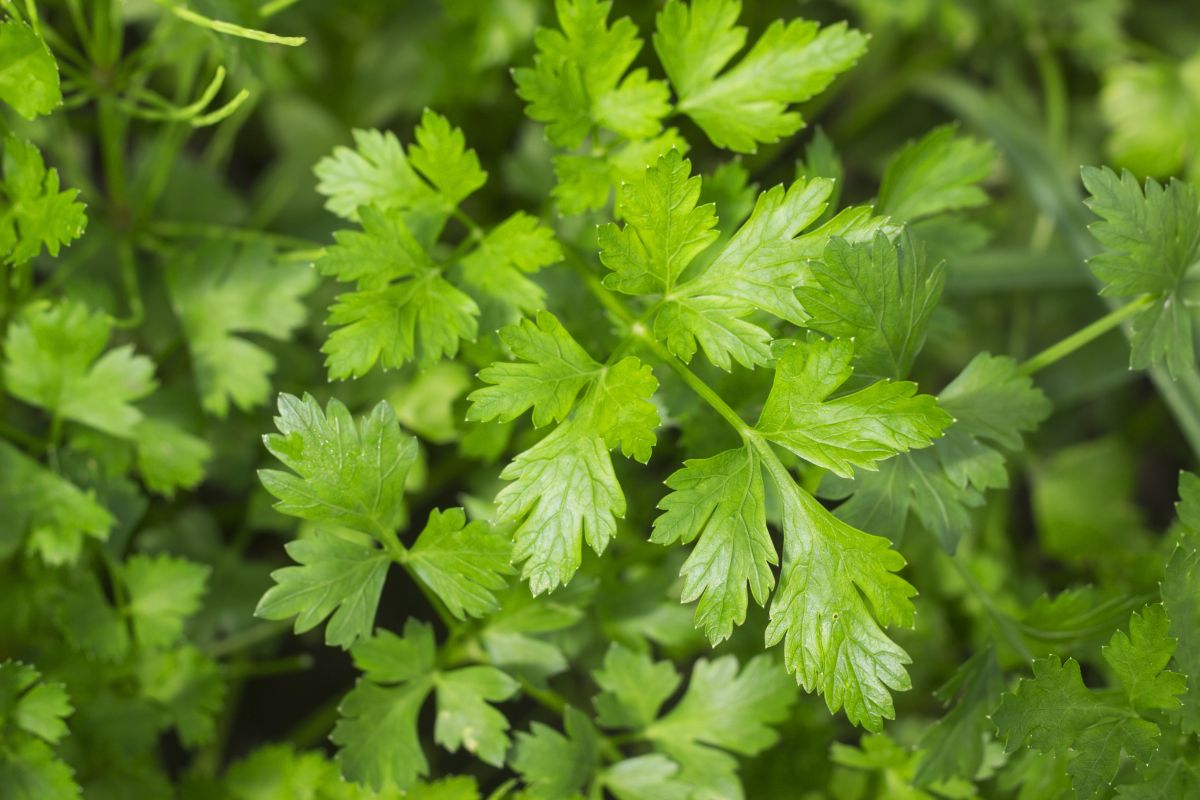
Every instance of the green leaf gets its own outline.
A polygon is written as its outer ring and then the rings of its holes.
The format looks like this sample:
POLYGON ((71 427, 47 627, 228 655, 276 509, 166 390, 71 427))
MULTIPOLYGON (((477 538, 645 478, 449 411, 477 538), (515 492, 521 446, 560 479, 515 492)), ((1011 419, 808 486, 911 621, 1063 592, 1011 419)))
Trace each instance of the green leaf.
POLYGON ((353 130, 355 149, 339 147, 315 165, 314 172, 318 179, 317 191, 327 197, 326 208, 344 219, 359 219, 363 206, 373 206, 382 211, 393 211, 422 243, 428 244, 436 238, 446 219, 460 202, 483 185, 487 177, 474 151, 466 148, 462 130, 452 127, 445 117, 426 109, 415 133, 416 142, 407 155, 393 133, 374 130, 353 130))
POLYGON ((18 662, 7 660, 0 663, 0 730, 4 731, 6 742, 20 735, 31 735, 51 744, 57 744, 69 732, 65 721, 74 711, 64 685, 60 683, 42 681, 40 672, 34 667, 18 662))
POLYGON ((1154 709, 1175 709, 1181 704, 1178 696, 1186 691, 1187 681, 1183 675, 1165 670, 1175 651, 1177 641, 1169 635, 1170 623, 1163 605, 1149 605, 1140 614, 1134 613, 1130 619, 1129 632, 1117 631, 1102 652, 1104 658, 1124 687, 1130 703, 1138 712, 1154 709))
POLYGON ((630 356, 604 369, 588 397, 589 423, 603 438, 609 448, 620 448, 623 455, 643 463, 648 461, 657 440, 655 431, 660 422, 657 409, 650 399, 659 386, 651 367, 630 356))
POLYGON ((413 166, 432 184, 448 205, 454 207, 485 184, 488 174, 481 169, 476 152, 465 147, 465 137, 460 129, 452 127, 446 118, 426 108, 415 134, 416 143, 410 148, 409 158, 413 166))
POLYGON ((310 537, 293 541, 284 546, 288 554, 298 565, 275 570, 271 575, 275 583, 262 597, 254 613, 263 619, 280 620, 295 616, 295 633, 307 632, 331 616, 325 635, 326 645, 347 648, 371 634, 381 593, 391 560, 387 552, 322 531, 317 531, 310 537))
POLYGON ((660 157, 673 150, 686 154, 690 146, 675 128, 668 128, 655 137, 641 141, 631 141, 612 148, 605 155, 573 153, 555 156, 553 162, 557 183, 552 192, 560 212, 569 215, 579 214, 606 206, 614 190, 625 184, 639 180, 644 174, 648 164, 653 164, 660 157))
POLYGON ((804 326, 832 337, 854 339, 854 363, 859 374, 870 377, 900 379, 907 378, 917 355, 924 344, 930 318, 941 296, 945 278, 944 265, 927 263, 922 246, 911 236, 905 235, 896 245, 879 231, 871 243, 852 244, 841 238, 832 238, 825 248, 823 258, 812 265, 816 285, 801 286, 795 291, 808 318, 804 326))
POLYGON ((661 754, 647 754, 623 760, 607 768, 600 777, 604 785, 620 800, 689 800, 694 797, 693 787, 679 779, 680 766, 661 754))
MULTIPOLYGON (((1169 635, 1177 641, 1174 656, 1176 668, 1186 676, 1200 676, 1200 551, 1197 547, 1197 537, 1200 533, 1200 477, 1184 471, 1180 476, 1179 489, 1182 500, 1177 506, 1179 518, 1188 531, 1169 556, 1160 587, 1163 604, 1170 622, 1169 635)), ((1190 734, 1200 732, 1200 679, 1189 679, 1180 714, 1182 731, 1190 734)))
POLYGON ((276 357, 245 335, 259 335, 286 342, 308 317, 302 298, 317 285, 317 276, 309 266, 277 263, 270 245, 248 245, 236 249, 230 242, 210 241, 191 254, 181 254, 171 263, 166 276, 172 303, 187 338, 192 365, 204 410, 221 418, 228 414, 230 403, 244 411, 267 402, 271 388, 270 378, 276 367, 276 357))
POLYGON ((127 610, 132 620, 134 633, 139 643, 145 648, 165 648, 177 642, 182 635, 185 621, 199 610, 202 596, 205 592, 210 570, 209 566, 166 555, 153 556, 137 555, 127 559, 122 568, 122 575, 128 594, 127 610))
POLYGON ((438 710, 434 732, 434 740, 450 752, 456 752, 460 746, 485 762, 497 767, 503 766, 510 742, 506 732, 509 727, 507 719, 490 704, 507 700, 518 691, 519 684, 505 673, 491 666, 473 666, 439 674, 436 678, 436 693, 438 710))
POLYGON ((85 492, 39 464, 6 442, 0 441, 0 507, 5 510, 0 519, 0 557, 7 558, 24 543, 29 550, 37 552, 46 563, 53 565, 75 562, 81 554, 85 535, 100 540, 106 539, 115 522, 114 517, 95 497, 91 491, 85 492))
POLYGON ((816 230, 799 234, 824 213, 833 185, 829 180, 796 181, 788 190, 779 185, 759 197, 749 218, 712 258, 702 257, 703 270, 693 266, 702 252, 718 239, 711 205, 696 206, 702 188, 698 177, 688 177, 691 165, 678 151, 669 151, 619 193, 616 211, 628 221, 623 229, 611 224, 599 230, 600 258, 612 271, 604 281, 611 288, 634 294, 661 293, 661 309, 654 318, 653 335, 684 361, 689 363, 699 346, 714 365, 729 371, 732 359, 749 368, 769 361, 771 336, 758 322, 746 319, 759 310, 792 324, 801 324, 806 317, 794 290, 810 278, 806 260, 818 257, 831 236, 842 235, 856 241, 877 232, 886 221, 871 215, 868 209, 849 209, 816 230))
POLYGON ((194 646, 186 645, 180 648, 163 652, 143 653, 137 669, 146 697, 161 706, 166 723, 175 728, 183 745, 190 748, 210 743, 215 736, 217 716, 221 712, 225 698, 225 682, 217 662, 194 646))
POLYGON ((848 720, 876 733, 881 729, 883 719, 895 716, 891 692, 907 690, 911 684, 904 665, 912 662, 905 651, 888 638, 882 627, 890 625, 912 626, 915 611, 910 599, 916 590, 896 574, 905 564, 903 557, 889 547, 888 540, 858 531, 834 517, 824 506, 784 475, 774 480, 783 502, 784 560, 780 586, 773 598, 766 634, 768 647, 783 641, 785 663, 806 691, 822 692, 831 713, 844 706, 848 720))
POLYGON ((524 212, 517 212, 489 231, 478 245, 460 260, 462 288, 470 294, 481 307, 481 315, 486 321, 489 303, 496 303, 504 308, 502 322, 511 323, 517 315, 533 313, 545 307, 545 293, 539 285, 524 276, 562 260, 562 250, 552 230, 524 212))
POLYGON ((138 472, 149 489, 171 499, 179 488, 192 489, 204 479, 206 464, 212 456, 212 449, 206 441, 163 419, 143 418, 135 430, 138 472))
POLYGON ((5 342, 4 376, 7 389, 13 396, 44 409, 55 416, 82 423, 117 437, 132 438, 144 415, 131 403, 152 393, 155 386, 153 361, 143 356, 134 355, 132 346, 126 345, 105 352, 111 329, 111 320, 104 313, 91 311, 80 302, 65 300, 55 305, 39 303, 27 307, 19 319, 10 325, 5 342))
POLYGON ((515 522, 513 561, 523 564, 522 575, 535 595, 566 584, 578 569, 582 559, 581 547, 584 540, 599 554, 603 552, 616 530, 616 518, 624 516, 626 505, 604 438, 594 432, 583 418, 573 418, 561 425, 531 448, 518 455, 501 473, 502 478, 511 481, 496 497, 500 519, 515 522))
POLYGON ((977 185, 992 173, 996 159, 995 148, 989 143, 957 135, 957 126, 952 124, 935 128, 918 140, 909 142, 889 161, 882 180, 877 205, 878 212, 905 223, 946 212, 981 206, 987 202, 987 194, 977 185))
POLYGON ((804 123, 799 113, 788 109, 823 92, 837 75, 852 67, 866 49, 866 37, 841 23, 821 29, 817 23, 800 20, 773 22, 737 65, 721 73, 746 42, 746 28, 735 25, 742 6, 737 0, 695 0, 689 5, 677 0, 670 0, 657 17, 654 46, 675 90, 680 111, 690 116, 716 146, 746 153, 755 152, 758 144, 775 142, 798 131, 804 123))
POLYGON ((663 704, 673 694, 680 684, 680 678, 671 662, 653 662, 648 653, 632 651, 615 642, 609 646, 602 668, 593 672, 594 679, 603 691, 594 700, 598 714, 597 722, 604 727, 641 729, 649 725, 656 719, 663 704))
POLYGON ((1191 185, 1174 179, 1165 187, 1149 178, 1143 188, 1128 170, 1119 176, 1109 168, 1084 167, 1082 175, 1085 186, 1091 195, 1085 203, 1103 220, 1090 226, 1094 238, 1106 249, 1088 262, 1092 271, 1104 284, 1101 294, 1120 296, 1149 295, 1153 303, 1133 318, 1131 366, 1138 369, 1164 363, 1175 378, 1193 367, 1195 360, 1191 316, 1182 293, 1187 269, 1200 259, 1200 201, 1191 185))
POLYGON ((846 478, 853 477, 853 467, 873 469, 878 461, 911 449, 927 447, 951 424, 951 418, 929 395, 917 395, 917 385, 907 382, 879 381, 852 393, 829 399, 851 376, 854 344, 850 340, 837 339, 828 341, 812 338, 805 342, 793 341, 779 351, 773 386, 756 427, 765 437, 807 460, 846 478))
POLYGON ((992 718, 1007 742, 1007 752, 1013 752, 1025 744, 1041 752, 1066 757, 1073 752, 1068 768, 1076 794, 1079 798, 1092 798, 1111 783, 1118 770, 1122 753, 1147 764, 1158 746, 1159 726, 1109 702, 1083 685, 1079 664, 1072 658, 1063 663, 1056 655, 1033 662, 1034 678, 1022 680, 1014 692, 1005 696, 992 718))
POLYGON ((584 786, 599 763, 599 735, 585 714, 568 705, 564 713, 565 735, 537 721, 532 724, 529 733, 518 733, 512 765, 539 798, 568 798, 584 786))
POLYGON ((746 587, 759 605, 764 605, 775 583, 771 567, 778 564, 778 556, 766 526, 764 489, 760 461, 751 448, 744 446, 707 459, 692 459, 665 481, 671 491, 658 505, 665 512, 655 520, 651 541, 662 545, 699 541, 679 572, 684 580, 680 601, 689 602, 699 599, 695 621, 714 645, 729 637, 734 626, 744 623, 747 608, 746 587))
POLYGON ((418 716, 429 694, 436 690, 437 708, 434 739, 453 753, 463 747, 494 766, 502 766, 509 744, 507 719, 490 704, 510 698, 519 684, 495 667, 477 666, 450 671, 438 670, 432 627, 409 618, 402 638, 384 630, 352 647, 355 664, 364 674, 339 707, 340 718, 330 739, 340 747, 337 758, 345 776, 380 793, 389 789, 407 791, 430 769, 418 736, 418 716))
POLYGON ((670 293, 680 275, 693 259, 718 237, 713 204, 698 206, 701 184, 700 176, 690 176, 691 164, 676 150, 671 150, 646 170, 643 179, 623 186, 618 190, 616 213, 627 222, 623 229, 614 224, 603 226, 598 233, 601 260, 612 272, 603 279, 606 287, 628 294, 670 293))
POLYGON ((518 95, 527 102, 526 115, 547 125, 547 138, 558 147, 575 148, 598 126, 630 139, 645 139, 657 135, 661 129, 661 119, 670 110, 668 89, 663 82, 649 79, 644 67, 626 73, 643 46, 635 24, 627 17, 608 25, 611 3, 598 0, 556 0, 555 7, 561 31, 541 28, 534 37, 537 48, 533 66, 513 70, 518 95))
POLYGON ((773 745, 779 738, 772 726, 787 718, 795 698, 794 686, 770 656, 763 654, 752 659, 739 671, 737 658, 725 655, 712 661, 701 659, 695 664, 686 692, 675 707, 644 730, 650 740, 673 743, 699 743, 717 747, 744 755, 753 755, 773 745))
POLYGON ((364 376, 377 362, 385 369, 395 369, 413 360, 426 367, 458 352, 460 339, 475 339, 479 308, 473 300, 444 278, 441 271, 410 232, 399 212, 367 207, 360 209, 363 231, 341 231, 334 235, 338 243, 327 249, 316 265, 320 272, 358 283, 359 290, 339 295, 330 310, 329 324, 338 327, 328 338, 323 348, 331 379, 364 376))
POLYGON ((52 749, 42 741, 26 739, 0 751, 0 784, 3 800, 78 800, 82 795, 71 768, 56 756, 52 749))
POLYGON ((63 246, 83 235, 87 222, 84 204, 77 202, 78 190, 72 189, 61 191, 58 170, 46 168, 41 154, 36 145, 10 134, 4 141, 3 166, 4 170, 3 195, 5 200, 0 218, 0 251, 5 252, 5 260, 12 264, 19 264, 39 256, 43 247, 53 256, 57 256, 63 246))
POLYGON ((34 30, 19 20, 9 19, 0 24, 0 99, 9 105, 20 115, 28 120, 50 113, 62 103, 57 63, 46 44, 34 30))
POLYGON ((1127 168, 1140 175, 1163 177, 1185 173, 1190 163, 1192 176, 1200 169, 1200 155, 1194 138, 1190 134, 1200 123, 1200 51, 1181 61, 1163 58, 1140 63, 1134 62, 1116 63, 1104 72, 1099 108, 1108 124, 1109 134, 1105 147, 1117 165, 1127 168))
POLYGON ((316 399, 306 394, 303 399, 281 393, 275 423, 280 433, 263 437, 268 450, 296 474, 273 470, 262 470, 258 473, 265 488, 279 500, 275 507, 283 513, 309 520, 338 524, 365 533, 386 545, 407 519, 404 498, 404 486, 417 454, 416 439, 402 433, 390 406, 382 401, 357 425, 344 404, 332 398, 323 412, 316 399))
POLYGON ((984 764, 985 746, 993 729, 990 715, 1004 687, 1003 676, 993 648, 989 646, 972 655, 936 694, 946 704, 958 697, 954 706, 922 735, 918 746, 922 754, 912 780, 920 787, 956 779, 972 780, 984 764))
POLYGON ((404 559, 416 578, 432 590, 456 618, 462 620, 467 616, 482 617, 500 608, 494 593, 507 585, 506 576, 516 572, 511 563, 512 546, 508 537, 481 520, 467 523, 464 509, 454 508, 444 511, 435 510, 431 512, 426 526, 404 559))
POLYGON ((560 422, 568 416, 579 394, 602 369, 548 311, 539 311, 535 321, 523 320, 500 331, 500 339, 513 355, 529 363, 512 363, 498 362, 480 372, 480 379, 491 386, 477 390, 467 398, 472 403, 467 414, 467 420, 510 422, 531 408, 534 426, 541 427, 552 421, 560 422))

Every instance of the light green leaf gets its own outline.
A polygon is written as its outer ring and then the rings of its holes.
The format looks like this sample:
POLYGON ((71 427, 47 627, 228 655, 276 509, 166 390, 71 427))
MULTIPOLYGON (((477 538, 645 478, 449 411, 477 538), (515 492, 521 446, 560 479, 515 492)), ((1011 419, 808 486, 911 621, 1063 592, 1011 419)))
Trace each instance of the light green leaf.
POLYGON ((276 366, 276 357, 244 335, 255 334, 284 342, 306 321, 307 311, 301 299, 317 285, 317 276, 310 266, 277 263, 270 245, 250 245, 239 248, 228 242, 211 240, 192 254, 179 254, 167 270, 167 283, 174 309, 187 337, 192 365, 204 410, 221 418, 228 413, 230 403, 244 411, 266 402, 271 391, 270 378, 276 366))
POLYGON ((434 740, 450 752, 456 752, 460 746, 485 762, 498 767, 503 765, 511 742, 506 733, 510 726, 505 716, 490 704, 508 700, 519 688, 518 683, 502 671, 490 666, 473 666, 438 674, 435 680, 438 711, 434 731, 434 740))
POLYGON ((601 368, 548 311, 539 311, 535 321, 525 320, 500 330, 500 339, 513 354, 527 363, 498 362, 480 372, 480 379, 491 386, 473 392, 468 398, 472 405, 467 414, 467 420, 510 422, 531 408, 534 426, 540 427, 551 422, 564 420, 573 408, 578 395, 599 373, 601 368))
POLYGON ((211 458, 212 450, 206 441, 163 419, 144 418, 135 431, 138 469, 146 486, 152 490, 169 498, 173 497, 177 488, 192 489, 204 478, 206 462, 211 458))
POLYGON ((778 564, 778 557, 766 526, 764 489, 759 458, 749 447, 741 447, 707 459, 692 459, 665 481, 672 491, 658 505, 665 512, 655 520, 651 541, 665 545, 700 540, 681 569, 684 584, 681 593, 681 602, 699 601, 696 612, 696 624, 714 645, 731 635, 734 626, 744 623, 747 608, 746 587, 759 605, 764 605, 775 583, 771 567, 778 564))
POLYGON ((843 239, 833 237, 825 248, 822 259, 811 264, 816 284, 800 286, 796 291, 808 319, 803 325, 832 337, 854 339, 854 363, 859 374, 870 377, 900 379, 907 378, 913 363, 924 343, 930 317, 940 298, 945 280, 944 265, 927 263, 923 248, 912 236, 904 236, 897 245, 880 231, 870 243, 852 244, 843 239))
POLYGON ((787 718, 795 698, 794 686, 772 658, 764 654, 751 659, 740 671, 737 658, 725 655, 712 661, 701 659, 694 666, 687 690, 677 705, 644 730, 649 739, 666 743, 700 743, 722 748, 743 755, 752 755, 768 748, 778 740, 778 735, 771 726, 787 718))
POLYGON ((32 120, 38 116, 48 114, 62 103, 57 63, 46 44, 36 32, 22 21, 9 19, 0 24, 0 98, 25 119, 32 120))
POLYGON ((385 551, 318 530, 312 536, 290 542, 284 548, 297 565, 276 570, 270 574, 275 583, 262 597, 254 613, 263 619, 280 620, 295 616, 295 632, 304 633, 331 617, 325 633, 325 643, 331 646, 348 648, 358 640, 371 634, 381 593, 391 560, 385 551))
POLYGON ((774 21, 737 65, 721 73, 746 42, 746 29, 735 25, 742 6, 737 0, 694 0, 691 4, 670 0, 657 17, 654 46, 677 94, 679 110, 689 116, 717 146, 740 152, 755 152, 758 144, 775 142, 798 131, 804 124, 800 114, 788 108, 822 93, 837 75, 852 67, 866 49, 866 37, 841 23, 821 29, 817 23, 802 20, 774 21))
POLYGON ((435 510, 431 512, 426 526, 404 558, 406 564, 417 578, 437 595, 455 617, 461 620, 467 616, 482 617, 498 609, 499 605, 494 593, 507 585, 506 576, 516 572, 511 563, 512 546, 509 538, 479 519, 467 524, 464 510, 459 507, 443 511, 435 510))
POLYGON ((409 157, 412 164, 434 187, 449 206, 457 206, 461 201, 484 185, 488 174, 481 169, 476 152, 465 147, 465 137, 460 129, 452 127, 446 118, 426 108, 415 132, 416 143, 410 148, 409 157))
POLYGON ((977 184, 987 178, 994 169, 996 158, 995 148, 989 143, 957 135, 957 125, 945 125, 934 129, 918 140, 909 142, 889 161, 882 180, 877 205, 877 211, 898 221, 907 223, 944 212, 977 207, 987 202, 987 195, 977 184))
POLYGON ((664 82, 649 79, 644 67, 626 73, 643 46, 635 24, 627 17, 608 25, 611 3, 598 0, 556 0, 555 6, 561 30, 539 29, 535 37, 537 48, 533 67, 520 67, 513 72, 519 96, 527 102, 526 115, 547 125, 547 137, 558 147, 575 148, 598 126, 633 140, 653 137, 661 130, 661 118, 669 112, 669 93, 664 82))
POLYGON ((134 633, 139 643, 145 648, 163 648, 174 644, 182 635, 185 621, 200 608, 202 596, 205 592, 210 570, 209 566, 166 555, 153 556, 137 555, 126 560, 122 568, 122 575, 128 594, 127 610, 132 620, 134 633))
POLYGON ((873 469, 878 461, 908 450, 929 446, 952 421, 931 396, 918 394, 915 383, 880 381, 852 393, 828 399, 852 375, 853 342, 840 339, 828 341, 812 338, 805 342, 790 342, 778 355, 775 380, 756 427, 763 435, 809 461, 844 477, 853 477, 853 467, 873 469))
POLYGON ((783 640, 785 663, 806 691, 820 691, 832 713, 843 707, 849 720, 872 731, 880 731, 883 719, 895 716, 891 692, 907 690, 911 684, 905 666, 912 660, 882 629, 889 625, 912 626, 915 611, 910 599, 917 591, 896 574, 905 564, 903 557, 889 546, 888 540, 858 531, 835 517, 785 474, 773 477, 783 503, 784 561, 780 585, 772 601, 765 639, 769 647, 783 640))
POLYGON ((0 505, 5 511, 0 517, 0 557, 7 558, 24 543, 29 550, 37 552, 46 563, 53 565, 75 562, 81 553, 85 535, 100 540, 106 539, 115 521, 111 513, 97 500, 92 492, 85 492, 28 457, 7 442, 0 441, 0 505))
POLYGON ((1186 691, 1187 681, 1183 674, 1165 670, 1176 649, 1176 640, 1169 635, 1170 623, 1163 605, 1149 605, 1144 608, 1141 614, 1135 613, 1131 616, 1128 634, 1118 630, 1101 653, 1124 687, 1130 703, 1136 711, 1177 708, 1180 704, 1179 696, 1186 691))
POLYGON ((81 423, 121 438, 132 438, 144 415, 131 403, 151 393, 155 387, 153 361, 143 356, 134 355, 132 346, 126 345, 105 352, 111 329, 111 321, 105 313, 91 311, 78 301, 64 300, 54 305, 39 303, 27 307, 19 319, 10 325, 5 342, 4 376, 7 389, 13 396, 44 409, 53 415, 81 423))
POLYGON ((628 294, 670 293, 680 275, 696 256, 718 237, 713 205, 698 206, 701 184, 700 176, 690 176, 691 163, 676 150, 670 150, 646 170, 642 179, 623 186, 618 191, 616 213, 627 222, 623 229, 612 223, 602 227, 598 233, 601 260, 612 272, 603 279, 606 287, 628 294))
POLYGON ((680 684, 680 677, 671 663, 666 661, 654 662, 646 652, 634 652, 615 642, 609 646, 602 668, 593 672, 594 679, 603 691, 594 700, 598 714, 597 722, 604 727, 641 729, 649 725, 656 719, 663 704, 673 694, 680 684))
POLYGON ((37 668, 15 661, 7 660, 0 663, 0 728, 15 729, 55 745, 69 732, 65 721, 74 711, 64 685, 60 683, 43 681, 37 668))
POLYGON ((606 443, 582 418, 573 418, 561 425, 531 448, 517 456, 501 474, 502 478, 513 481, 497 495, 498 514, 501 519, 516 522, 513 561, 523 562, 522 577, 528 581, 534 595, 549 591, 568 582, 580 565, 584 540, 599 554, 603 552, 616 529, 616 518, 624 515, 626 507, 624 497, 615 475, 606 443))
POLYGON ((565 736, 552 728, 535 721, 531 726, 530 733, 519 733, 512 765, 539 798, 568 798, 581 789, 590 778, 599 762, 599 746, 598 733, 585 715, 571 706, 567 706, 564 715, 565 736))
POLYGON ((261 470, 259 476, 265 488, 279 500, 275 507, 283 513, 313 521, 335 523, 370 535, 385 544, 407 518, 403 496, 406 479, 416 460, 416 439, 403 434, 388 403, 382 401, 357 425, 344 405, 332 398, 323 412, 316 399, 308 395, 302 399, 281 393, 276 423, 279 433, 264 437, 267 449, 296 474, 273 470, 261 470))
POLYGON ((1090 231, 1105 250, 1088 261, 1092 271, 1104 284, 1101 294, 1120 296, 1149 295, 1153 304, 1133 318, 1131 366, 1140 369, 1164 363, 1176 378, 1195 365, 1191 315, 1181 294, 1188 269, 1200 259, 1200 201, 1191 185, 1174 179, 1165 187, 1149 178, 1143 188, 1128 170, 1119 176, 1109 168, 1084 167, 1083 182, 1091 195, 1085 203, 1103 220, 1092 225, 1090 231))
POLYGON ((62 246, 69 244, 83 234, 87 223, 84 204, 77 202, 78 189, 60 190, 58 170, 46 168, 41 154, 36 145, 10 134, 4 141, 3 167, 4 171, 3 193, 5 201, 0 218, 0 249, 6 261, 13 264, 23 263, 39 255, 43 247, 53 256, 57 256, 62 246))

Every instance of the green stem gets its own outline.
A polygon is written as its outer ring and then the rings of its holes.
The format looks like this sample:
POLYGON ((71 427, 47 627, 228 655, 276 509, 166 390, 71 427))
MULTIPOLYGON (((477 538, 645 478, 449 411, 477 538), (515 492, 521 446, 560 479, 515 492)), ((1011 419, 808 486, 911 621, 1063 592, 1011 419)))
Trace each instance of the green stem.
POLYGON ((1121 323, 1150 306, 1154 300, 1150 295, 1144 295, 1114 310, 1097 320, 1038 353, 1020 365, 1019 372, 1024 375, 1031 375, 1055 363, 1110 331, 1118 327, 1121 323))
POLYGON ((269 641, 290 630, 289 625, 282 623, 260 623, 232 634, 225 638, 217 641, 205 648, 206 653, 213 658, 220 658, 249 649, 265 642, 269 641))
POLYGON ((148 229, 151 234, 165 238, 195 238, 222 239, 243 242, 270 242, 284 249, 313 252, 323 251, 323 247, 320 243, 298 237, 259 230, 203 223, 157 221, 149 224, 148 229))

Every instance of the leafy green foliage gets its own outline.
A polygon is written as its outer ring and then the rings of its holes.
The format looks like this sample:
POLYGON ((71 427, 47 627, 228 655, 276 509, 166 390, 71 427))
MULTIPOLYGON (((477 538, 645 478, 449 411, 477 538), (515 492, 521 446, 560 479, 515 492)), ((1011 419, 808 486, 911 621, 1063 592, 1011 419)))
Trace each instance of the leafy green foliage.
POLYGON ((1128 170, 1119 175, 1110 169, 1084 168, 1084 183, 1091 195, 1087 205, 1103 220, 1090 227, 1094 237, 1107 249, 1090 260, 1089 267, 1104 284, 1103 294, 1125 297, 1146 296, 1150 304, 1134 318, 1130 365, 1137 369, 1164 363, 1177 378, 1195 362, 1191 316, 1186 306, 1183 286, 1187 270, 1200 256, 1200 201, 1191 185, 1175 180, 1165 187, 1149 178, 1143 188, 1128 170))
POLYGON ((1200 374, 1193 341, 1199 238, 1196 18, 1184 0, 1030 2, 815 0, 805 5, 729 0, 440 0, 427 4, 216 0, 91 4, 0 1, 0 509, 0 800, 161 798, 236 800, 737 800, 741 798, 1190 798, 1200 791, 1200 478, 1183 471, 1174 519, 1164 481, 1200 453, 1200 374), (1124 173, 1086 167, 1082 204, 1073 165, 1102 162, 1101 145, 1124 173), (1098 314, 1096 290, 1125 302, 1098 314))
POLYGON ((716 145, 738 152, 754 152, 758 143, 771 143, 794 133, 804 124, 800 114, 787 108, 821 93, 839 73, 849 69, 865 51, 865 37, 841 24, 822 29, 816 23, 800 20, 774 22, 734 67, 722 72, 746 41, 747 30, 735 24, 742 5, 735 0, 701 0, 689 4, 671 0, 658 15, 654 45, 677 94, 679 109, 693 119, 716 145))

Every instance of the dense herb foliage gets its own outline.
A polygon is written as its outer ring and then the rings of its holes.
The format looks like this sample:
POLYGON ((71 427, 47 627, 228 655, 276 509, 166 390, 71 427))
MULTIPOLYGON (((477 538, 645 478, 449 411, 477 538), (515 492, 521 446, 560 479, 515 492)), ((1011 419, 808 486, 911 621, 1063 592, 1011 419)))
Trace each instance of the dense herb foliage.
POLYGON ((1189 2, 966 0, 807 2, 540 0, 355 0, 0 0, 0 800, 112 799, 735 800, 739 798, 1191 798, 1200 796, 1200 394, 1194 314, 1200 258, 1200 20, 1189 2))

